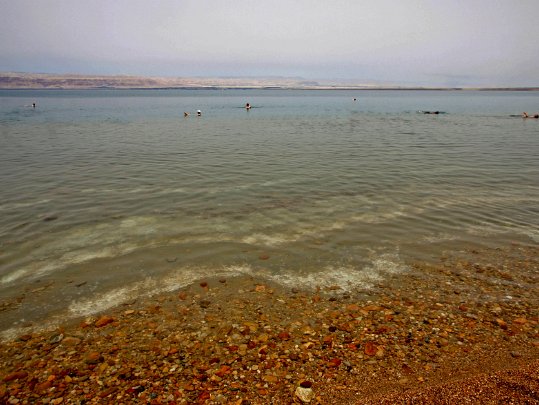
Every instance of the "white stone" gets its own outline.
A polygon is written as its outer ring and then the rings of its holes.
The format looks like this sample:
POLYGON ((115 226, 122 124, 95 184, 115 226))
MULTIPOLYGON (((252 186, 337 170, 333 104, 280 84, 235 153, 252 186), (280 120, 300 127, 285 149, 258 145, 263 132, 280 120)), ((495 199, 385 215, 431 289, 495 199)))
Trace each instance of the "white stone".
POLYGON ((314 393, 312 389, 310 388, 304 388, 300 386, 299 385, 296 389, 295 394, 298 399, 305 403, 308 403, 314 399, 314 393))

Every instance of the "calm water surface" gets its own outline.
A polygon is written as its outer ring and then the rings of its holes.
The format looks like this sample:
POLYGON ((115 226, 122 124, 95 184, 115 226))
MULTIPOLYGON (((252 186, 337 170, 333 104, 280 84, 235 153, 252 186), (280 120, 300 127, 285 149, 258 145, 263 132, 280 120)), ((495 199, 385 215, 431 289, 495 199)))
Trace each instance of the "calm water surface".
POLYGON ((0 299, 3 303, 0 329, 8 332, 43 319, 55 320, 92 313, 139 295, 174 289, 201 276, 251 274, 284 284, 311 287, 338 284, 347 289, 382 282, 388 273, 406 271, 409 260, 429 260, 443 250, 474 246, 497 246, 516 241, 530 245, 539 242, 539 120, 518 118, 510 115, 539 110, 539 92, 331 91, 221 91, 199 90, 127 91, 97 90, 93 91, 0 91, 0 299), (426 116, 417 110, 438 110, 446 113, 426 116), (250 112, 241 107, 247 102, 254 106, 250 112), (184 110, 193 114, 184 119, 184 110))

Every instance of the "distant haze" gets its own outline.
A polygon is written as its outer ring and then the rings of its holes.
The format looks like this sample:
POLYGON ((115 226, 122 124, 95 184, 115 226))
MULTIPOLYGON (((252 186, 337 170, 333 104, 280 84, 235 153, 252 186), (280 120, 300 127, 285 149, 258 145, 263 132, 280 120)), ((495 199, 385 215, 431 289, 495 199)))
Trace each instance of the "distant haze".
POLYGON ((368 83, 437 86, 539 86, 539 3, 535 0, 393 0, 333 0, 244 1, 190 0, 0 0, 0 71, 167 76, 273 76, 302 77, 309 80, 340 79, 360 83, 368 83))

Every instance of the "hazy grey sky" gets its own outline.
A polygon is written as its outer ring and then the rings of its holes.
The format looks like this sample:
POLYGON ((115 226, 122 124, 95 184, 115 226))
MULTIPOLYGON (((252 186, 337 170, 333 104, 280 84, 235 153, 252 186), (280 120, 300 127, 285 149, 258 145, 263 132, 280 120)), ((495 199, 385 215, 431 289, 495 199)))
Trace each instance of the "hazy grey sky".
POLYGON ((124 74, 166 76, 300 76, 309 79, 353 79, 359 82, 373 81, 425 85, 498 85, 526 86, 539 85, 539 0, 280 0, 256 1, 220 0, 0 0, 0 71, 15 71, 57 73, 124 74))

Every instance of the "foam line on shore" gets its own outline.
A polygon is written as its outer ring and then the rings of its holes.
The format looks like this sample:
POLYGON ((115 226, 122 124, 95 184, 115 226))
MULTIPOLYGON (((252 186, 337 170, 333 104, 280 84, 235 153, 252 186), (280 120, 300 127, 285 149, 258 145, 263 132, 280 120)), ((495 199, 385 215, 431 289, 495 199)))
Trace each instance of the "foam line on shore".
POLYGON ((294 274, 287 273, 275 274, 268 270, 254 269, 249 265, 227 267, 229 271, 268 280, 289 288, 295 287, 306 290, 315 290, 319 288, 325 289, 339 286, 338 290, 345 291, 351 291, 358 288, 367 289, 372 288, 374 284, 379 282, 384 279, 387 275, 405 272, 409 270, 408 266, 400 260, 398 253, 385 253, 374 259, 370 265, 360 268, 349 266, 327 266, 318 271, 306 273, 294 274))
POLYGON ((66 309, 46 319, 37 327, 14 327, 0 332, 0 340, 9 340, 23 334, 35 331, 53 330, 69 319, 92 316, 141 297, 149 297, 163 293, 172 292, 205 278, 226 278, 242 276, 253 277, 275 283, 288 288, 297 288, 308 291, 315 291, 319 289, 333 290, 339 293, 350 292, 356 289, 370 289, 390 274, 406 272, 408 268, 400 259, 398 253, 385 253, 373 259, 371 264, 360 269, 349 266, 327 266, 318 271, 294 275, 287 273, 276 274, 266 269, 258 269, 246 264, 241 265, 225 266, 219 269, 209 268, 178 268, 163 277, 148 277, 143 280, 121 287, 95 294, 89 297, 72 301, 66 309))
POLYGON ((184 268, 161 278, 148 277, 141 281, 132 283, 131 285, 114 289, 109 291, 97 294, 91 297, 73 301, 69 306, 68 310, 71 316, 87 316, 104 311, 141 296, 150 296, 179 289, 193 283, 197 280, 209 277, 218 277, 224 275, 231 276, 238 275, 238 273, 224 272, 223 271, 217 272, 201 268, 184 268))
POLYGON ((161 293, 173 291, 193 283, 197 280, 210 277, 233 277, 243 275, 256 277, 277 283, 286 287, 298 287, 302 289, 313 290, 317 288, 326 288, 338 285, 343 291, 350 291, 356 288, 371 288, 373 284, 380 281, 388 274, 398 273, 406 271, 408 267, 399 259, 398 254, 382 254, 381 256, 373 260, 372 264, 361 269, 343 266, 343 267, 328 266, 316 272, 293 275, 289 273, 275 274, 267 270, 254 268, 248 264, 241 265, 227 266, 217 270, 209 268, 181 268, 161 278, 149 277, 141 281, 105 292, 86 298, 74 301, 70 304, 68 309, 71 316, 85 316, 104 311, 140 296, 150 296, 161 293))

